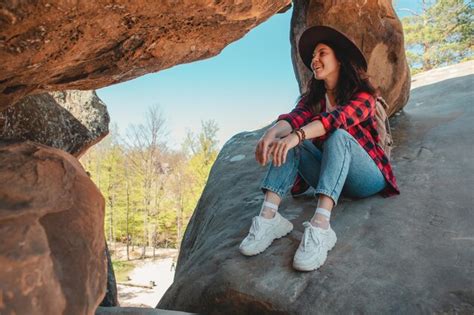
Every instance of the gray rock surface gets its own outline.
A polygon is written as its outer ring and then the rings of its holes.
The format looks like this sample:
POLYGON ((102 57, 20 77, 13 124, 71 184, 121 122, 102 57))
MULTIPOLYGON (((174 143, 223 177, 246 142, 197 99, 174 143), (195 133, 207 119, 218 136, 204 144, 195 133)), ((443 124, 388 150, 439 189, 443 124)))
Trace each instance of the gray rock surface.
POLYGON ((22 101, 0 113, 0 140, 29 140, 63 150, 75 156, 79 157, 90 147, 99 141, 108 134, 110 118, 106 106, 100 99, 94 91, 69 90, 61 92, 53 92, 25 97, 22 101))
POLYGON ((146 308, 132 307, 100 307, 96 310, 95 315, 199 315, 196 313, 192 313, 176 311, 163 310, 159 309, 146 308))
POLYGON ((174 282, 158 304, 157 308, 215 314, 343 314, 352 313, 375 314, 391 314, 474 313, 474 198, 474 154, 473 63, 464 63, 444 69, 454 73, 448 80, 433 81, 431 72, 415 77, 420 86, 412 91, 408 105, 391 119, 396 146, 392 152, 394 169, 401 191, 400 195, 388 198, 377 195, 359 200, 341 200, 332 215, 332 225, 339 239, 324 265, 318 271, 303 273, 293 270, 291 263, 303 233, 302 222, 312 216, 315 206, 312 190, 297 198, 285 197, 279 211, 294 223, 295 228, 288 236, 276 241, 263 253, 254 257, 245 257, 238 252, 238 245, 248 232, 252 217, 258 214, 263 198, 259 186, 267 167, 259 167, 254 158, 254 147, 265 129, 237 134, 226 143, 211 171, 210 177, 189 224, 182 243, 174 282), (239 154, 246 158, 231 160, 239 154))

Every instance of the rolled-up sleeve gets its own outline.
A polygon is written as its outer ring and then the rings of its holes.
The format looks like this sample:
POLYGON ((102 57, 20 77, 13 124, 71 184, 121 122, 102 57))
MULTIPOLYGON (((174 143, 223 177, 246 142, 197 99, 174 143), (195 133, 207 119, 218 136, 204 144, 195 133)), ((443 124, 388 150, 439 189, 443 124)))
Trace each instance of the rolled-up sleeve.
POLYGON ((375 98, 370 93, 364 92, 359 92, 347 103, 343 105, 338 105, 333 111, 327 112, 322 112, 314 116, 310 120, 312 121, 317 120, 321 121, 327 133, 333 133, 336 129, 341 128, 346 130, 364 121, 368 118, 375 114, 375 98))
POLYGON ((278 116, 277 121, 284 120, 288 122, 294 130, 304 125, 311 120, 313 116, 312 112, 305 102, 305 97, 301 97, 297 104, 291 112, 286 114, 282 114, 278 116))

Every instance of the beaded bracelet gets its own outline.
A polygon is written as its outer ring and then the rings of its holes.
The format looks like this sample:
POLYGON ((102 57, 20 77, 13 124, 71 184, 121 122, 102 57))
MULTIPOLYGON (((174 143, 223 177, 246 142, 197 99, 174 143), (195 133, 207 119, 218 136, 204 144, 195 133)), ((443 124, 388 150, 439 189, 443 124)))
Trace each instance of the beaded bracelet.
POLYGON ((305 133, 303 129, 299 128, 295 129, 296 134, 297 133, 299 140, 300 140, 298 144, 299 144, 306 139, 305 133), (301 133, 301 138, 300 135, 300 131, 301 133))
POLYGON ((299 140, 297 145, 300 145, 301 141, 302 143, 302 138, 301 134, 297 131, 299 130, 294 130, 293 133, 297 135, 299 140))

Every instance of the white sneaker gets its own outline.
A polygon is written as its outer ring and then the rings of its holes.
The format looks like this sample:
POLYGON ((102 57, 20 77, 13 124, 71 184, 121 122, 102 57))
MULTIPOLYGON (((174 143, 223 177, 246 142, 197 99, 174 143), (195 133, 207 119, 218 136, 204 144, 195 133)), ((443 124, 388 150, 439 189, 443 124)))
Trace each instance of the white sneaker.
POLYGON ((323 265, 327 257, 327 252, 333 248, 337 240, 336 234, 329 225, 329 229, 322 229, 322 228, 313 226, 309 221, 306 221, 302 223, 305 228, 302 239, 293 259, 293 266, 296 270, 305 271, 311 271, 316 269, 323 265))
POLYGON ((280 238, 291 232, 293 228, 293 224, 277 212, 272 219, 266 219, 259 215, 252 218, 252 224, 249 233, 239 246, 239 250, 243 255, 250 256, 256 255, 262 252, 271 245, 274 239, 280 238))

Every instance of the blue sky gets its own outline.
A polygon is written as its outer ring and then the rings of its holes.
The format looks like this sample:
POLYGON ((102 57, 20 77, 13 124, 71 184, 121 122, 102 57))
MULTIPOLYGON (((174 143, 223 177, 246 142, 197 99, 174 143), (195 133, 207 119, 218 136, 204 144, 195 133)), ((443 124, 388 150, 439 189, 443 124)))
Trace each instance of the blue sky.
MULTIPOLYGON (((201 127, 201 120, 214 119, 219 126, 218 137, 220 148, 235 134, 244 131, 250 131, 264 127, 277 118, 279 114, 291 111, 299 92, 291 62, 289 30, 292 9, 285 13, 275 15, 249 32, 241 39, 229 45, 218 55, 212 58, 180 65, 132 80, 97 90, 98 95, 108 107, 112 123, 116 123, 121 133, 125 132, 129 124, 144 123, 147 108, 157 104, 166 118, 165 128, 169 131, 168 144, 173 148, 178 149, 188 129, 198 132, 201 127)), ((406 8, 416 9, 417 1, 394 1, 400 18, 408 13, 397 9, 406 8)))

